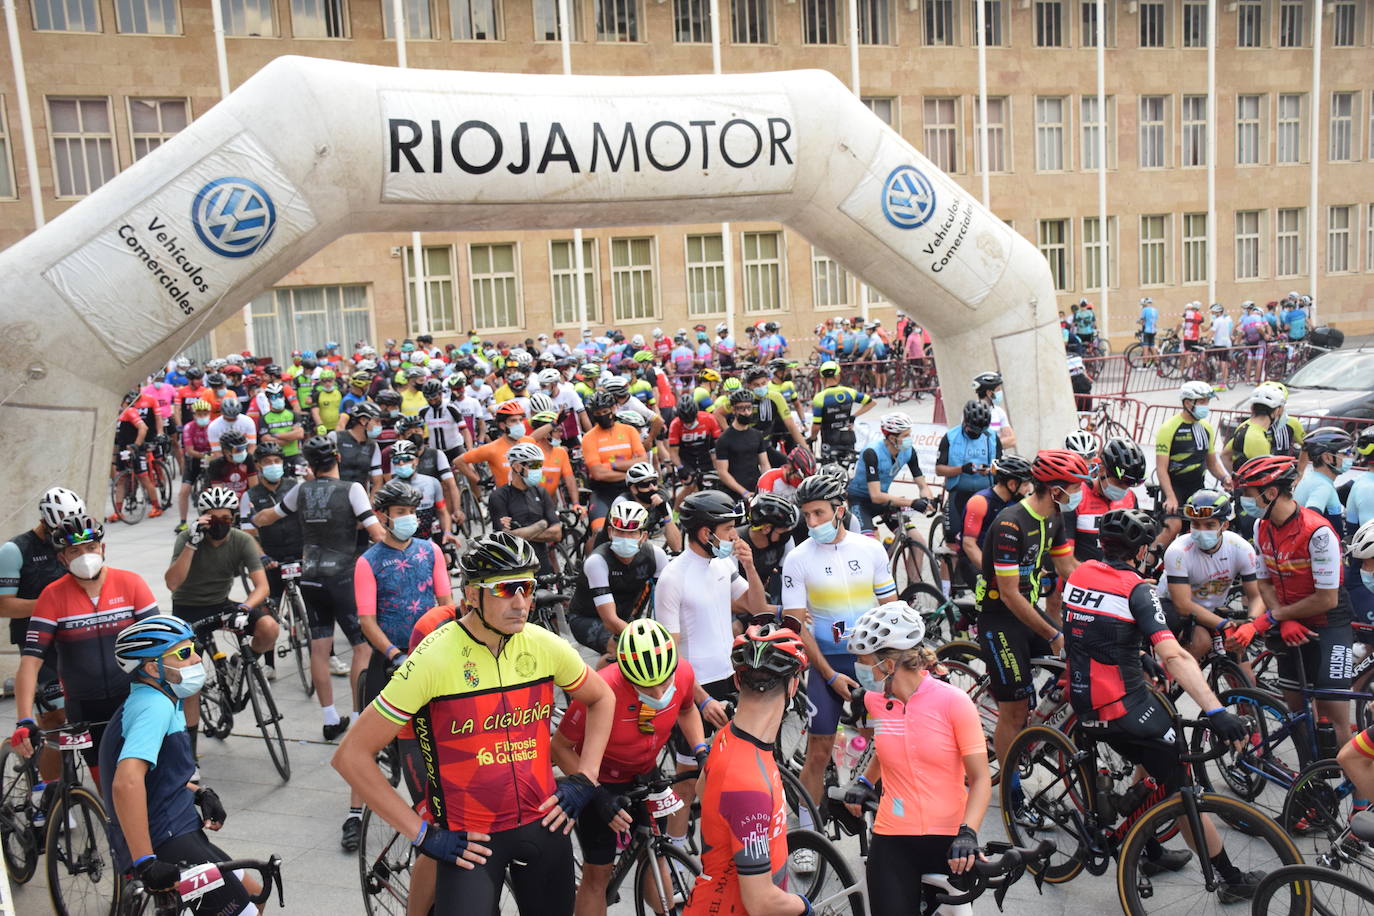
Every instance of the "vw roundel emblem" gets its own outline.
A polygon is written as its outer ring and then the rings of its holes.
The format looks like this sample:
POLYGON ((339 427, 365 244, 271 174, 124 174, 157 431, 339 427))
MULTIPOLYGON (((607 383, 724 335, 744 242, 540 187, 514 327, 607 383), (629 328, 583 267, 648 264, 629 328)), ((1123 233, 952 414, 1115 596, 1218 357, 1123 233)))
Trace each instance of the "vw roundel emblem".
POLYGON ((882 192, 882 207, 884 215, 890 223, 900 229, 913 229, 924 225, 934 213, 936 205, 936 191, 924 174, 913 166, 903 165, 894 169, 885 181, 882 192))
POLYGON ((211 181, 197 193, 192 206, 192 221, 199 238, 209 249, 222 256, 232 258, 246 257, 258 251, 270 238, 276 222, 275 207, 268 193, 258 184, 248 179, 237 177, 227 177, 211 181))

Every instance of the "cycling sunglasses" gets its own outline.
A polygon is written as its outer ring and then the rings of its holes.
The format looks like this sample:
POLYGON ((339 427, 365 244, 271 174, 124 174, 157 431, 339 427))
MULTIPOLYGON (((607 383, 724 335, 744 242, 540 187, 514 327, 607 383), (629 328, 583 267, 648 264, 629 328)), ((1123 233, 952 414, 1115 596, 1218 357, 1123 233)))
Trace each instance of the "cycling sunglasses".
POLYGON ((1223 513, 1229 506, 1225 504, 1219 506, 1215 505, 1209 506, 1193 506, 1185 505, 1183 511, 1183 515, 1190 519, 1207 519, 1223 513))
POLYGON ((194 652, 194 645, 188 644, 163 654, 162 658, 174 658, 180 661, 185 661, 189 659, 194 652))
POLYGON ((54 535, 54 541, 61 547, 80 546, 93 543, 100 543, 103 539, 93 528, 86 528, 78 532, 59 532, 54 535))
MULTIPOLYGON (((750 617, 750 625, 761 625, 770 624, 779 625, 799 634, 803 631, 803 623, 799 618, 788 614, 758 614, 750 617)), ((836 625, 843 627, 842 621, 836 625)))
POLYGON ((531 595, 535 589, 537 581, 533 578, 522 578, 520 579, 511 579, 479 584, 478 587, 489 592, 494 597, 506 599, 514 598, 520 595, 531 595))

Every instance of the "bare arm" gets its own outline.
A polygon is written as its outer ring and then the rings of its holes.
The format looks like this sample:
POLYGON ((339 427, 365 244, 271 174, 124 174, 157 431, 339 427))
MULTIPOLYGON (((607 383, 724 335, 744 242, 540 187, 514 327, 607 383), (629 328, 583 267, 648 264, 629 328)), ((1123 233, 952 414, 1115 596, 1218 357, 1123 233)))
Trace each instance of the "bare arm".
POLYGON ((127 845, 131 860, 136 861, 146 856, 154 854, 148 823, 148 811, 145 778, 150 766, 147 761, 135 758, 127 758, 118 762, 112 785, 113 802, 117 819, 127 845))
POLYGON ((1214 629, 1222 622, 1222 618, 1196 602, 1193 597, 1191 585, 1185 583, 1168 582, 1169 597, 1181 617, 1191 616, 1199 623, 1209 628, 1214 629))
POLYGON ((260 607, 269 595, 269 587, 265 571, 261 568, 249 572, 250 579, 253 588, 243 603, 255 608, 260 607))
POLYGON ((1165 639, 1153 646, 1155 656, 1168 673, 1200 707, 1204 713, 1222 705, 1208 684, 1194 657, 1173 638, 1165 639))
POLYGON ((739 495, 743 495, 747 492, 733 477, 729 471, 727 462, 724 459, 716 458, 713 460, 720 482, 731 491, 739 495))
POLYGON ((1024 624, 1032 631, 1048 640, 1053 640, 1056 636, 1056 630, 1029 601, 1019 590, 1019 576, 1016 572, 1005 576, 999 573, 996 577, 996 582, 1003 604, 1024 624))
MULTIPOLYGON (((197 548, 187 543, 168 568, 164 576, 164 582, 170 591, 175 592, 185 581, 189 573, 189 569, 195 555, 197 548)), ((199 519, 195 524, 200 524, 199 519)))

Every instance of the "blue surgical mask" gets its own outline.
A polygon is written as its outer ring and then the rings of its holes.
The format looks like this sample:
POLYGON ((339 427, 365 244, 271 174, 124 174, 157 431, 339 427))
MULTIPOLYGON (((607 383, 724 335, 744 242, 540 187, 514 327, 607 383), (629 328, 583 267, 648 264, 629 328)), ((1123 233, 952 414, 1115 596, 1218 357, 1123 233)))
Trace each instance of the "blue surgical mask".
POLYGON ((1262 511, 1257 500, 1253 497, 1242 495, 1239 498, 1240 509, 1244 514, 1252 516, 1260 516, 1262 511))
POLYGON ((1125 497, 1129 491, 1126 487, 1118 487, 1104 481, 1103 484, 1103 492, 1109 501, 1116 501, 1125 497))
POLYGON ((284 464, 271 464, 260 466, 259 470, 261 475, 269 482, 275 483, 280 481, 284 474, 284 464))
POLYGON ((366 435, 368 439, 377 439, 381 432, 381 427, 378 425, 373 425, 366 430, 366 435))
POLYGON ((524 479, 527 485, 532 487, 541 485, 543 481, 543 471, 541 467, 527 470, 524 474, 524 479))
POLYGON ((836 523, 832 520, 817 526, 808 526, 808 533, 811 538, 819 543, 828 544, 834 541, 838 534, 838 529, 836 523))
POLYGON ((1060 504, 1061 511, 1076 511, 1081 503, 1084 489, 1080 486, 1070 491, 1067 504, 1060 504))
POLYGON ((633 557, 639 552, 641 545, 637 538, 625 538, 613 536, 610 539, 611 549, 619 558, 628 559, 633 557))
POLYGON ((181 677, 180 681, 176 683, 167 682, 167 686, 176 697, 184 699, 188 698, 200 691, 204 684, 206 677, 206 673, 203 662, 198 663, 178 669, 181 677))
POLYGON ((993 393, 992 397, 993 403, 999 405, 1003 403, 1003 392, 1000 390, 998 390, 993 393))
POLYGON ((401 416, 401 412, 399 408, 394 409, 388 409, 388 416, 392 418, 397 418, 401 416))
POLYGON ((413 476, 416 470, 413 462, 407 463, 393 463, 393 469, 395 476, 403 479, 407 479, 413 476))
POLYGON ((1361 569, 1360 574, 1361 581, 1364 587, 1374 593, 1374 572, 1361 569))
POLYGON ((1207 405, 1199 404, 1194 406, 1191 411, 1194 417, 1199 420, 1206 419, 1210 413, 1210 407, 1207 405))
POLYGON ((676 683, 671 683, 665 691, 662 697, 656 698, 650 697, 641 692, 636 692, 640 703, 647 707, 656 711, 660 711, 669 707, 672 703, 674 699, 676 691, 676 683))
POLYGON ((1191 533, 1193 541, 1199 548, 1205 552, 1210 552, 1217 546, 1221 538, 1221 531, 1216 531, 1193 529, 1191 533))
POLYGON ((414 536, 419 526, 418 515, 409 514, 391 519, 390 525, 393 536, 399 540, 407 540, 414 536))
POLYGON ((761 398, 766 396, 768 392, 768 387, 766 385, 754 387, 751 390, 755 395, 761 398))
POLYGON ((874 667, 858 662, 855 666, 855 679, 864 690, 876 692, 883 692, 885 688, 886 676, 877 674, 874 667))
POLYGON ((712 554, 716 558, 723 559, 727 559, 733 556, 735 545, 733 540, 723 540, 717 539, 715 543, 711 545, 712 554))
POLYGON ((231 453, 231 460, 235 463, 244 463, 247 459, 248 455, 247 451, 236 451, 231 453))
POLYGON ((279 411, 285 408, 285 398, 272 398, 268 400, 273 411, 279 411))
POLYGON ((1341 473, 1346 473, 1353 469, 1355 462, 1355 458, 1352 456, 1346 456, 1341 459, 1339 467, 1341 473))
POLYGON ((194 418, 197 426, 203 428, 208 426, 210 421, 210 417, 204 417, 198 416, 194 418))

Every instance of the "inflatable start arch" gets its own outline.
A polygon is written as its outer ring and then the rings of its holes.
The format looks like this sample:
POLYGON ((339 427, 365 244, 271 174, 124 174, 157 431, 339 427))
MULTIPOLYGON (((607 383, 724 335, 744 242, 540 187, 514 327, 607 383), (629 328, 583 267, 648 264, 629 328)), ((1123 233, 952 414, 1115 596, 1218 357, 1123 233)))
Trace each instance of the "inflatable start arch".
POLYGON ((958 412, 964 380, 995 366, 1006 378, 1006 403, 1026 449, 1038 448, 1075 423, 1050 274, 1042 256, 872 114, 830 74, 817 71, 662 77, 540 76, 397 69, 285 56, 275 60, 185 130, 73 208, 0 255, 0 429, 8 471, 0 482, 5 517, 28 508, 42 489, 55 484, 78 487, 101 504, 118 396, 136 380, 334 239, 352 232, 528 229, 776 219, 797 230, 920 320, 938 338, 940 374, 950 383, 950 410, 958 412))

